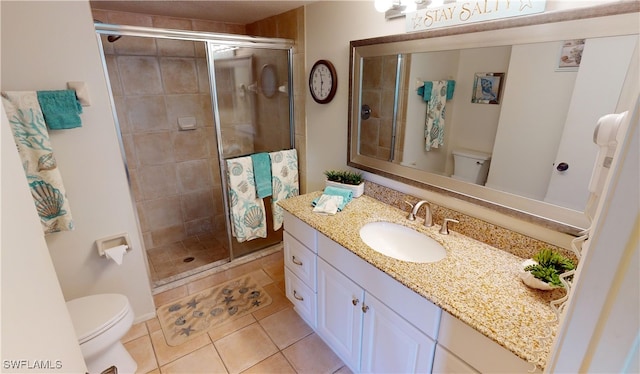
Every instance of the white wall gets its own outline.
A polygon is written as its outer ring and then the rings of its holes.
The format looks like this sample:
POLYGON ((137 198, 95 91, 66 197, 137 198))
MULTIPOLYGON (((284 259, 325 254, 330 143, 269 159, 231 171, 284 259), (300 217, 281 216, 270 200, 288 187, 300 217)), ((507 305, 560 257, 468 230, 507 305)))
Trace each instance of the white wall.
POLYGON ((28 367, 38 364, 33 360, 51 360, 52 370, 37 370, 37 372, 86 372, 86 368, 74 330, 44 238, 41 225, 28 189, 26 177, 19 158, 4 108, 0 104, 1 118, 1 179, 2 183, 1 208, 1 293, 2 367, 1 372, 29 372, 28 367), (24 360, 29 359, 28 363, 5 367, 5 360, 24 360), (60 367, 56 369, 58 363, 54 360, 59 360, 60 367))
MULTIPOLYGON (((46 240, 64 296, 68 299, 103 292, 122 293, 128 297, 138 320, 152 317, 155 312, 144 255, 120 150, 88 1, 1 1, 1 36, 2 34, 1 90, 47 90, 66 89, 66 81, 86 81, 93 105, 84 108, 82 128, 51 132, 51 141, 65 185, 76 230, 47 235, 46 240), (94 240, 124 232, 129 234, 133 250, 126 255, 122 267, 98 255, 94 240)), ((11 185, 27 187, 22 180, 10 180, 11 185)))
POLYGON ((331 169, 345 169, 346 165, 349 76, 349 41, 377 36, 404 33, 404 18, 385 22, 384 15, 375 11, 372 1, 319 1, 306 6, 305 11, 305 49, 306 65, 304 78, 308 80, 308 73, 312 65, 319 59, 329 59, 334 65, 338 75, 338 88, 333 101, 327 104, 317 104, 311 97, 307 89, 306 104, 307 174, 307 191, 321 190, 324 186, 324 171, 331 169))
POLYGON ((550 42, 519 45, 512 48, 509 70, 506 78, 500 114, 490 170, 486 186, 522 196, 540 200, 544 198, 551 174, 551 170, 562 134, 577 72, 556 71, 555 63, 558 59, 561 42, 550 42))

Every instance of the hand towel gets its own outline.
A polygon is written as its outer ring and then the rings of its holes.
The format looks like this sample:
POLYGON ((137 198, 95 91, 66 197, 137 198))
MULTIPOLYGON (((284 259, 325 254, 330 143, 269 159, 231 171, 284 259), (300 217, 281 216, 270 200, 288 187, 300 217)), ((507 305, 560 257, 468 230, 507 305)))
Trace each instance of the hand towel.
POLYGON ((273 222, 274 226, 273 230, 276 231, 282 227, 283 219, 284 215, 283 210, 276 202, 290 197, 299 195, 299 179, 297 153, 295 149, 289 149, 270 153, 272 176, 272 202, 273 222))
MULTIPOLYGON (((424 101, 430 101, 433 88, 433 82, 425 81, 423 86, 419 87, 417 91, 418 96, 422 96, 424 101)), ((446 99, 450 101, 453 97, 453 95, 455 88, 455 80, 447 80, 447 90, 446 99)))
POLYGON ((254 174, 252 161, 250 157, 241 157, 238 158, 226 160, 228 180, 229 184, 229 196, 232 226, 232 233, 239 243, 258 238, 265 238, 267 235, 266 215, 263 200, 256 197, 256 190, 254 182, 254 174))
POLYGON ((342 188, 330 186, 326 186, 324 190, 322 195, 318 198, 317 198, 312 201, 312 204, 315 208, 323 196, 337 196, 341 197, 341 201, 338 205, 338 211, 342 211, 344 208, 352 199, 353 194, 352 191, 342 188))
POLYGON ((253 167, 257 197, 262 198, 272 195, 272 178, 270 157, 268 153, 258 153, 250 155, 253 167))
POLYGON ((35 91, 21 91, 19 92, 2 92, 2 100, 24 168, 37 211, 45 234, 66 230, 73 230, 74 226, 63 182, 55 159, 47 130, 35 91))
POLYGON ((49 129, 55 130, 76 128, 81 126, 81 119, 79 115, 82 113, 82 107, 76 96, 75 91, 71 90, 59 90, 55 91, 37 91, 38 101, 42 110, 45 122, 49 129))
POLYGON ((314 200, 314 205, 313 212, 325 215, 334 215, 340 210, 339 206, 343 204, 343 197, 335 195, 330 195, 322 194, 318 199, 314 200))
POLYGON ((447 81, 434 81, 432 90, 431 99, 427 104, 425 124, 425 150, 428 151, 432 148, 437 148, 443 144, 444 137, 445 115, 445 108, 447 89, 447 81))

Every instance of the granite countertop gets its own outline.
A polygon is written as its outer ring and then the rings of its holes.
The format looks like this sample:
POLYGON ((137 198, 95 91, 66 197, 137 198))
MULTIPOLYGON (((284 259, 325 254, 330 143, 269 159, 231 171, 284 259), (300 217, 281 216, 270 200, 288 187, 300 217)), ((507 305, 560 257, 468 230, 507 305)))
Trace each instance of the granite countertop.
POLYGON ((455 224, 451 225, 449 235, 438 234, 439 224, 426 229, 421 218, 413 222, 406 220, 407 213, 365 195, 351 201, 342 212, 329 216, 312 213, 311 201, 322 193, 314 192, 278 202, 281 207, 309 225, 457 318, 464 322, 518 356, 543 368, 549 355, 557 328, 557 323, 551 326, 545 321, 554 321, 556 317, 548 302, 559 297, 557 293, 531 289, 522 283, 518 274, 522 258, 462 235, 455 232, 455 224), (378 253, 365 244, 359 236, 359 230, 364 224, 376 221, 389 221, 415 228, 441 243, 448 253, 444 259, 434 263, 412 263, 394 259, 378 253), (550 337, 546 339, 539 338, 550 333, 550 337))

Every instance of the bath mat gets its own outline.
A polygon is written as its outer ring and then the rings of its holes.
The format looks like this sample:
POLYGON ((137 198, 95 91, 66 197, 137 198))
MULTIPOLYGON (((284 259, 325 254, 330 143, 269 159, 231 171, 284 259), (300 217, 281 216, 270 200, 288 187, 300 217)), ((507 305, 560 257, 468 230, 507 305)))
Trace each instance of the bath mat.
POLYGON ((173 346, 179 345, 190 339, 200 335, 217 325, 236 319, 269 305, 273 301, 266 291, 250 276, 242 276, 171 303, 158 308, 157 314, 168 345, 173 346))

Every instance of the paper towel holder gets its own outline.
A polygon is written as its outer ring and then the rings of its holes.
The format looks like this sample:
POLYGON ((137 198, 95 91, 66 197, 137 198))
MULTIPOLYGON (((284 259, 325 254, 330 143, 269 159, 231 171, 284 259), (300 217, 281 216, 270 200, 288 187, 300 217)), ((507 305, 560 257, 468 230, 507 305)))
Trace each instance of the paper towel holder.
POLYGON ((130 240, 128 234, 124 233, 103 238, 96 240, 96 245, 100 256, 106 256, 105 250, 116 247, 122 245, 127 245, 127 252, 131 250, 130 240))

